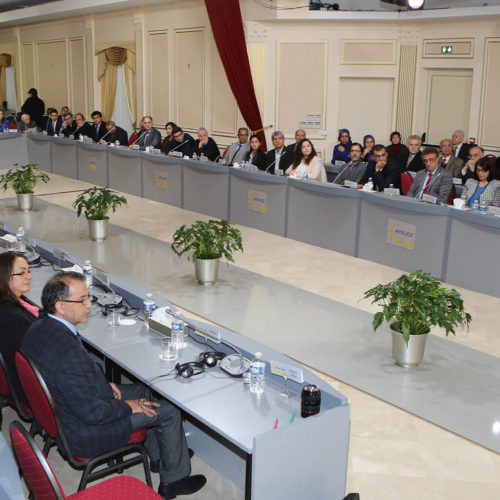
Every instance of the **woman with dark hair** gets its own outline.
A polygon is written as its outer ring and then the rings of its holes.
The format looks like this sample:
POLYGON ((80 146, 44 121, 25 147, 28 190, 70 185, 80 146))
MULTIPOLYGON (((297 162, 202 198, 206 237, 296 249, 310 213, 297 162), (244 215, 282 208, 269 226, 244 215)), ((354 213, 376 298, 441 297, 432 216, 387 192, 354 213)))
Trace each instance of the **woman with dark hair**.
POLYGON ((390 158, 391 158, 397 163, 400 168, 402 172, 406 170, 406 165, 409 155, 409 151, 406 145, 401 143, 401 134, 397 130, 391 133, 390 138, 391 144, 385 148, 390 158))
POLYGON ((31 281, 31 273, 28 262, 23 254, 15 252, 0 253, 0 351, 5 361, 8 373, 18 398, 23 402, 27 402, 15 369, 14 356, 16 351, 20 348, 25 332, 31 324, 39 316, 39 308, 24 296, 30 289, 31 281))
POLYGON ((4 111, 0 109, 0 133, 7 133, 9 130, 9 124, 8 120, 4 117, 4 111))
POLYGON ((162 152, 165 152, 165 149, 168 143, 174 139, 173 136, 173 130, 179 127, 173 122, 170 121, 165 124, 165 128, 166 134, 162 140, 160 148, 162 152))
POLYGON ((350 161, 349 153, 352 143, 350 133, 348 129, 340 129, 338 137, 339 143, 334 148, 332 160, 332 164, 335 164, 335 161, 343 161, 347 163, 350 161))
POLYGON ((375 145, 375 140, 373 135, 369 134, 368 134, 363 137, 363 152, 362 157, 364 162, 368 162, 373 160, 373 154, 372 150, 375 145))
POLYGON ((251 164, 256 166, 260 170, 266 170, 267 157, 261 148, 261 142, 260 138, 257 134, 253 134, 250 138, 250 149, 244 158, 244 161, 250 162, 251 164))
POLYGON ((466 200, 467 206, 472 207, 476 200, 480 203, 484 202, 489 206, 491 205, 500 207, 500 181, 495 179, 495 164, 490 158, 482 157, 477 162, 473 173, 473 177, 468 179, 464 185, 461 197, 466 200))
POLYGON ((298 143, 295 150, 293 163, 291 165, 286 171, 286 175, 299 178, 303 178, 305 172, 308 175, 308 179, 323 182, 327 182, 326 170, 325 169, 322 161, 318 156, 310 140, 305 138, 298 143))

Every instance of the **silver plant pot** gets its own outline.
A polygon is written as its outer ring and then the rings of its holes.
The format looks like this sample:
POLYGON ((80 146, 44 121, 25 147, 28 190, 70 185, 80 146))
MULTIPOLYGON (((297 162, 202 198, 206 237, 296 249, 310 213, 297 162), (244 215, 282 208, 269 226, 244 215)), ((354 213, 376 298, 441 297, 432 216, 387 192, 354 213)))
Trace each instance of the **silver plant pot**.
POLYGON ((416 367, 422 361, 427 337, 427 334, 414 335, 410 335, 408 345, 405 340, 403 334, 397 332, 391 328, 392 334, 392 355, 397 365, 407 368, 412 367, 416 367))
POLYGON ((214 259, 195 259, 195 276, 197 281, 202 285, 208 286, 209 285, 213 285, 217 279, 218 274, 219 262, 219 258, 214 259))
POLYGON ((33 207, 34 193, 18 193, 17 196, 18 206, 19 210, 26 212, 30 211, 33 207))
POLYGON ((98 220, 88 219, 89 228, 90 234, 91 239, 95 241, 101 241, 106 239, 107 233, 107 226, 109 217, 104 219, 98 220))

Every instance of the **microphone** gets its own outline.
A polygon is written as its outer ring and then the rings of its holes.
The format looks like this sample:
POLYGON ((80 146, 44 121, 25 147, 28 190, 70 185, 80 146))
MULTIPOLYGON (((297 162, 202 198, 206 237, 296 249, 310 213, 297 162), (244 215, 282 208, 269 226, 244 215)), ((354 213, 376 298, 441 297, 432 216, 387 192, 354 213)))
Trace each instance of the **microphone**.
POLYGON ((167 153, 169 153, 174 151, 185 144, 190 140, 188 139, 185 140, 185 141, 173 148, 167 153))
POLYGON ((423 193, 423 192, 426 188, 428 189, 432 184, 441 174, 441 172, 440 171, 427 185, 426 187, 425 184, 422 188, 422 189, 419 194, 419 199, 422 199, 423 193))
POLYGON ((221 156, 220 152, 219 154, 213 161, 215 164, 221 156))
POLYGON ((332 185, 336 183, 337 179, 341 176, 348 167, 352 165, 352 161, 347 164, 346 165, 340 173, 335 178, 332 183, 332 185))
POLYGON ((100 144, 104 144, 102 143, 106 142, 102 140, 114 129, 110 129, 99 141, 100 144))
MULTIPOLYGON (((276 163, 276 158, 266 169, 264 172, 265 173, 269 173, 269 169, 276 163)), ((271 173, 270 175, 272 175, 271 173)))
POLYGON ((130 147, 136 144, 136 143, 140 138, 140 137, 144 134, 140 133, 140 128, 139 130, 135 130, 135 133, 137 133, 137 137, 136 138, 129 146, 130 147))
POLYGON ((86 122, 84 120, 84 124, 83 122, 82 125, 76 129, 73 133, 73 137, 74 137, 77 131, 84 126, 86 122))

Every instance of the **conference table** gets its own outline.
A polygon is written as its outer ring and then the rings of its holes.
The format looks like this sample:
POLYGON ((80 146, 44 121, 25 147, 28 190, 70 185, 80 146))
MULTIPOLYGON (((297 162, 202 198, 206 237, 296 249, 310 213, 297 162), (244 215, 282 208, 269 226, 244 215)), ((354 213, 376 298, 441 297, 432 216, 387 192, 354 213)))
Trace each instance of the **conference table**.
MULTIPOLYGON (((183 410, 188 445, 204 460, 243 490, 246 499, 279 498, 325 498, 342 499, 345 493, 350 422, 349 405, 346 398, 306 368, 269 346, 186 314, 179 315, 187 325, 189 334, 187 346, 179 352, 179 360, 171 362, 160 359, 162 334, 147 326, 140 317, 131 316, 133 324, 112 327, 98 305, 94 303, 87 325, 79 325, 79 331, 91 351, 104 361, 107 375, 117 382, 116 374, 122 372, 129 378, 140 380, 183 410), (200 352, 214 349, 227 354, 235 353, 235 348, 250 360, 256 351, 261 351, 266 362, 266 387, 263 395, 252 394, 241 377, 232 377, 218 368, 207 368, 203 374, 186 379, 172 374, 175 364, 197 360, 200 352), (300 395, 303 385, 312 383, 321 388, 321 413, 306 419, 301 418, 300 395), (271 372, 271 366, 285 368, 291 373, 287 386, 283 377, 271 372), (287 391, 295 393, 290 399, 281 395, 287 391)), ((141 308, 142 301, 149 289, 128 279, 137 267, 143 279, 154 281, 157 277, 156 259, 166 260, 170 256, 160 244, 157 250, 139 234, 116 228, 116 237, 122 243, 107 246, 105 258, 119 274, 98 271, 90 291, 97 298, 104 292, 97 279, 106 282, 133 307, 141 308), (150 251, 148 262, 143 268, 130 263, 140 263, 143 254, 150 251)), ((38 199, 36 209, 28 215, 32 223, 31 234, 37 238, 35 250, 55 266, 83 265, 84 258, 96 244, 90 241, 82 241, 72 213, 38 199), (44 242, 36 231, 46 232, 46 224, 58 219, 58 231, 51 233, 55 240, 59 238, 72 248, 78 248, 79 256, 59 243, 44 242)), ((55 273, 52 265, 37 267, 35 263, 29 297, 39 304, 42 287, 48 278, 55 273)), ((10 232, 15 232, 18 214, 9 202, 3 209, 3 227, 10 232)), ((168 306, 173 312, 178 309, 159 293, 152 293, 158 307, 168 306)), ((205 291, 202 286, 197 292, 201 297, 205 291)))
POLYGON ((345 188, 334 184, 294 179, 229 167, 218 163, 169 156, 34 134, 6 134, 0 142, 1 151, 0 168, 8 167, 15 150, 28 155, 29 161, 46 170, 183 208, 214 217, 227 219, 244 225, 357 257, 409 271, 419 268, 431 273, 452 284, 500 297, 500 264, 496 249, 500 241, 500 218, 493 213, 482 215, 448 206, 434 205, 410 198, 345 188), (479 248, 488 266, 469 266, 469 258, 479 248))

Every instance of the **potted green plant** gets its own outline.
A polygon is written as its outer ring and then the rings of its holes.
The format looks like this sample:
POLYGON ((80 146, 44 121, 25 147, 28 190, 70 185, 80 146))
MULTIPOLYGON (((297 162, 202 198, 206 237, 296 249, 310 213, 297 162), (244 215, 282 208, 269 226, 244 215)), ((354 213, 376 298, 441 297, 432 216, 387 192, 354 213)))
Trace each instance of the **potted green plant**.
POLYGON ((213 285, 217 279, 219 262, 221 258, 234 262, 232 254, 236 251, 243 251, 241 232, 231 223, 226 220, 211 220, 207 222, 198 220, 190 226, 184 225, 177 229, 173 236, 172 250, 179 256, 188 253, 187 259, 195 263, 195 275, 198 282, 203 285, 213 285))
POLYGON ((93 186, 80 194, 76 199, 72 206, 77 210, 77 216, 80 217, 82 213, 88 221, 89 225, 90 236, 92 240, 98 241, 105 240, 107 233, 107 225, 109 218, 108 214, 110 210, 114 213, 119 206, 127 205, 127 201, 125 197, 119 196, 116 192, 103 187, 93 186))
POLYGON ((468 331, 471 315, 465 312, 462 298, 456 290, 442 286, 442 280, 420 270, 416 270, 408 274, 404 274, 395 280, 387 284, 380 284, 366 291, 363 298, 373 298, 372 303, 378 303, 382 310, 374 314, 373 326, 376 331, 384 320, 388 322, 392 330, 393 350, 393 357, 398 365, 404 367, 413 367, 419 364, 423 356, 427 334, 432 327, 438 326, 444 328, 447 336, 450 332, 455 334, 455 327, 464 326, 468 331))
POLYGON ((50 178, 47 174, 39 170, 36 164, 19 165, 16 163, 14 168, 9 170, 4 174, 0 176, 0 185, 4 191, 11 186, 17 196, 18 206, 19 209, 26 212, 31 210, 33 206, 34 193, 34 189, 38 181, 41 181, 47 183, 50 178))

